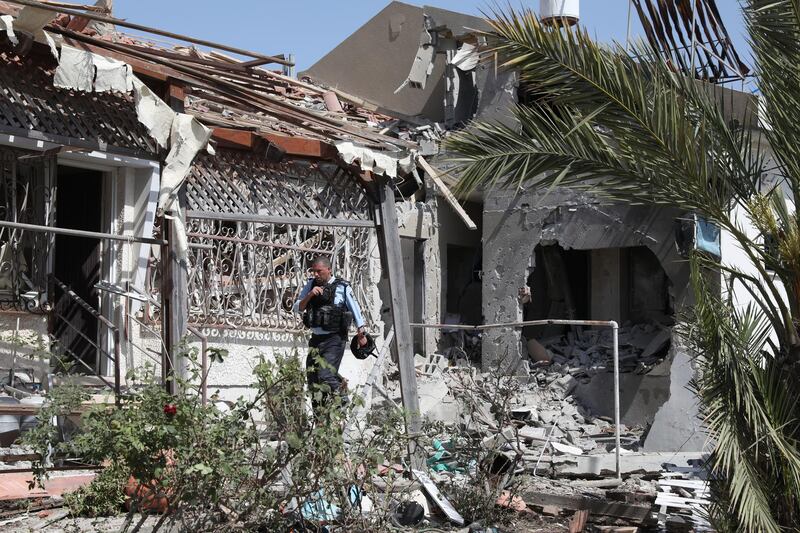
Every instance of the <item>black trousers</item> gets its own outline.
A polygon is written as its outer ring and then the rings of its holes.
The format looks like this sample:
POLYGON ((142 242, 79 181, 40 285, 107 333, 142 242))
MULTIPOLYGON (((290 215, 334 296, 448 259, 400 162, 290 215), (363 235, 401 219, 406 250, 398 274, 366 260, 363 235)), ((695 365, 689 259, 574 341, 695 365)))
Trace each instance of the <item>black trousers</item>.
POLYGON ((315 385, 328 385, 331 393, 338 393, 342 383, 342 377, 337 373, 343 357, 345 346, 345 337, 339 333, 331 333, 326 335, 312 335, 309 344, 309 352, 306 363, 308 384, 312 396, 315 391, 315 385), (315 347, 319 351, 319 357, 327 364, 318 364, 314 351, 315 347))

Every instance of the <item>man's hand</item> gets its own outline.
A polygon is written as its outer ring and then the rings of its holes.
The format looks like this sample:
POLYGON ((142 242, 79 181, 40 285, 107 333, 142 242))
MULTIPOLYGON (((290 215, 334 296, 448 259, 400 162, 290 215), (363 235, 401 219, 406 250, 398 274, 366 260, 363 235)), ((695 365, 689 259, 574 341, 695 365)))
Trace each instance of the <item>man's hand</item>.
POLYGON ((366 346, 368 341, 366 336, 366 332, 364 327, 362 327, 358 329, 358 343, 360 347, 366 346))
POLYGON ((325 289, 323 287, 318 285, 314 285, 311 289, 306 295, 299 303, 299 309, 302 313, 306 308, 313 297, 321 295, 325 289))
POLYGON ((531 292, 530 287, 525 286, 518 289, 518 299, 521 304, 526 304, 531 302, 531 292))
POLYGON ((324 290, 325 289, 321 286, 315 285, 311 290, 308 295, 312 297, 315 296, 319 296, 323 294, 324 290))

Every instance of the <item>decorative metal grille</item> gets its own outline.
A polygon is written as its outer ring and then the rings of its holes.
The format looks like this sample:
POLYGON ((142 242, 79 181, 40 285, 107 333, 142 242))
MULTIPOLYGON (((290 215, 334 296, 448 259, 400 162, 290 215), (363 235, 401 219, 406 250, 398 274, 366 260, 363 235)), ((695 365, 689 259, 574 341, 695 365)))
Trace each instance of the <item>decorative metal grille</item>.
MULTIPOLYGON (((53 248, 53 236, 45 233, 25 231, 18 228, 0 227, 0 309, 6 310, 11 309, 40 312, 47 299, 47 271, 50 252, 53 248)), ((2 147, 0 151, 0 221, 45 225, 52 225, 54 221, 55 191, 52 178, 55 162, 52 156, 44 156, 30 152, 2 147)))
POLYGON ((370 230, 362 228, 333 228, 310 225, 260 224, 212 220, 191 220, 188 226, 189 243, 211 244, 211 248, 190 248, 191 268, 189 283, 190 322, 210 326, 264 328, 298 332, 301 328, 297 315, 292 312, 293 303, 307 279, 311 261, 318 255, 329 256, 337 276, 348 280, 354 288, 359 301, 365 302, 369 254, 370 230))
MULTIPOLYGON (((311 261, 318 255, 330 256, 335 275, 348 280, 362 306, 367 303, 372 236, 371 228, 325 226, 314 222, 331 219, 372 220, 372 205, 361 185, 347 172, 334 165, 301 161, 274 163, 256 155, 218 149, 217 156, 199 156, 187 178, 186 195, 188 210, 195 211, 303 218, 301 223, 273 224, 195 218, 187 221, 190 267, 188 283, 190 322, 200 326, 268 329, 286 332, 301 331, 300 319, 292 311, 292 305, 307 279, 311 261), (200 249, 190 244, 205 245, 200 249)), ((153 268, 149 277, 151 290, 158 286, 158 272, 153 268)))

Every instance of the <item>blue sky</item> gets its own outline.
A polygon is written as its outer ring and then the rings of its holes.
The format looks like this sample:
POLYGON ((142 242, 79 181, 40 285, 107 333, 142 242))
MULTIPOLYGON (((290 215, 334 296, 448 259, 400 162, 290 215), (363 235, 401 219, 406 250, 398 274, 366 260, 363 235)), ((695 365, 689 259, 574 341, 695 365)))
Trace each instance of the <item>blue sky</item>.
MULTIPOLYGON (((223 3, 200 0, 116 0, 115 5, 115 16, 146 25, 227 44, 268 54, 294 53, 299 71, 307 68, 373 16, 390 2, 383 0, 279 0, 229 0, 223 3)), ((625 40, 628 0, 581 0, 581 22, 599 41, 625 40)), ((717 4, 734 43, 745 61, 750 64, 748 48, 743 34, 744 30, 738 0, 718 0, 717 4)), ((492 0, 430 0, 426 2, 408 1, 407 3, 433 6, 478 15, 482 10, 496 3, 492 0)), ((515 1, 511 4, 530 6, 538 10, 539 0, 515 1)), ((633 35, 642 35, 634 13, 633 35)), ((508 4, 503 0, 500 5, 508 4)))

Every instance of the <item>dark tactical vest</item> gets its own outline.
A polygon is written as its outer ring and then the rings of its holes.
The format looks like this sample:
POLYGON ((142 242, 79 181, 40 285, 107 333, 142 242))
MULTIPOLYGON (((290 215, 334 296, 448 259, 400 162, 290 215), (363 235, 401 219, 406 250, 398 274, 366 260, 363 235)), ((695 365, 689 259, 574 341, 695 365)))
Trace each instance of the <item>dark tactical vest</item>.
POLYGON ((335 279, 332 283, 326 284, 321 295, 316 296, 311 299, 303 315, 303 325, 309 328, 318 327, 330 333, 340 333, 346 336, 353 319, 353 314, 346 309, 346 290, 349 284, 346 280, 335 279), (333 304, 338 286, 343 286, 344 296, 340 304, 333 304))

